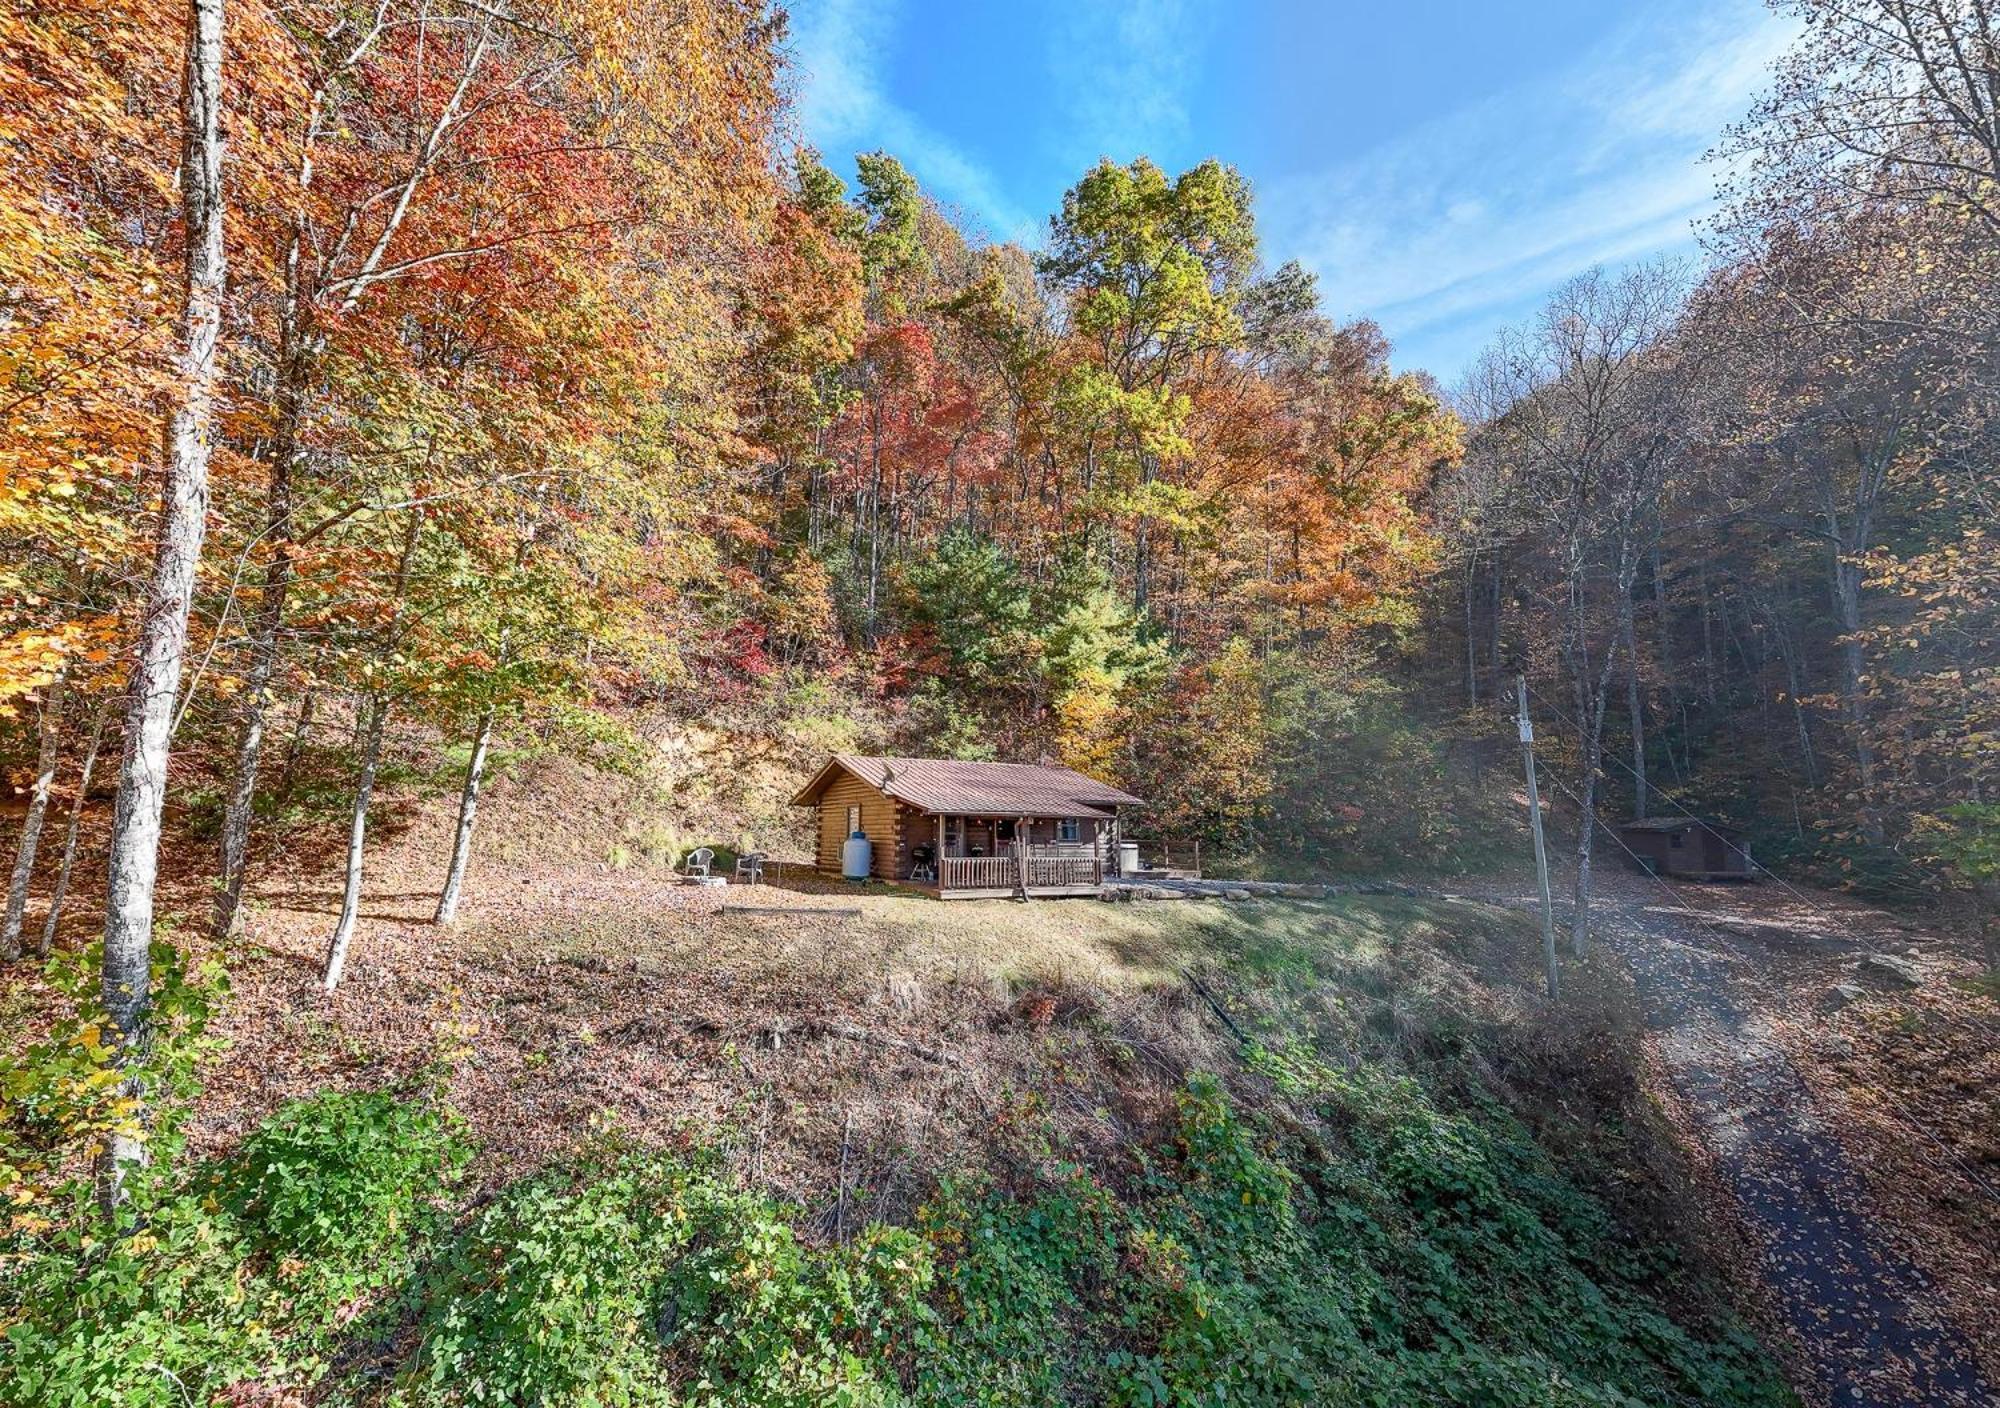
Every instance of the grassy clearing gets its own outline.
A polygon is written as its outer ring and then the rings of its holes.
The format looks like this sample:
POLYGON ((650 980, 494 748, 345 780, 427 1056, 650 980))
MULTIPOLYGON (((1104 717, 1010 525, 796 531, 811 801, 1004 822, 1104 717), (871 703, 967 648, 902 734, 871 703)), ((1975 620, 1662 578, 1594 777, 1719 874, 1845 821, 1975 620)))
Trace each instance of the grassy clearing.
MULTIPOLYGON (((844 971, 908 972, 922 978, 971 979, 1004 983, 1071 982, 1122 990, 1179 982, 1189 964, 1216 964, 1258 981, 1285 977, 1342 980, 1393 968, 1396 955, 1425 945, 1487 965, 1511 966, 1510 944, 1531 957, 1537 936, 1518 914, 1479 903, 1384 896, 1341 896, 1322 900, 1268 899, 1234 903, 1197 900, 1110 905, 1090 900, 942 902, 884 885, 843 888, 815 877, 796 877, 785 885, 751 891, 732 888, 718 901, 665 910, 641 904, 572 910, 525 928, 511 919, 482 926, 475 940, 517 952, 603 959, 638 957, 663 964, 718 961, 743 971, 776 971, 828 955, 844 971), (745 906, 788 910, 780 914, 739 912, 745 906)), ((672 894, 672 877, 654 871, 655 890, 672 894)))

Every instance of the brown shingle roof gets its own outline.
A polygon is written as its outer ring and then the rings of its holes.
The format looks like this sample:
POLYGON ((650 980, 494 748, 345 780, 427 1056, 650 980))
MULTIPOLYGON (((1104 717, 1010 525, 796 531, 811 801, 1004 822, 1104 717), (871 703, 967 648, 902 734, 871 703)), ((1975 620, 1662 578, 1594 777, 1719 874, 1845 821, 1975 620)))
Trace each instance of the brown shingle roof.
POLYGON ((1667 833, 1689 829, 1706 829, 1720 834, 1741 835, 1741 829, 1721 822, 1689 817, 1648 817, 1619 823, 1619 829, 1626 831, 1635 831, 1667 833))
POLYGON ((835 756, 794 799, 794 804, 814 804, 837 770, 844 770, 882 792, 925 811, 950 815, 1096 818, 1110 815, 1103 808, 1138 804, 1141 799, 1061 766, 957 761, 841 754, 835 756))

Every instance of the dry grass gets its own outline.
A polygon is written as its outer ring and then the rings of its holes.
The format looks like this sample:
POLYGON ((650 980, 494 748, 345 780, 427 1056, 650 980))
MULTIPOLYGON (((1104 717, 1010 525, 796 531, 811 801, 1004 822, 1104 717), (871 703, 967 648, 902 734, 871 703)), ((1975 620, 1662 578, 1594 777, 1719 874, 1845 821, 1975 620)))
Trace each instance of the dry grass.
POLYGON ((1326 1019, 1395 1043, 1430 1013, 1466 1003, 1465 972, 1511 968, 1521 921, 1497 909, 1409 900, 943 903, 877 885, 860 890, 799 873, 774 886, 714 890, 685 885, 667 868, 613 854, 632 826, 630 785, 560 764, 494 787, 460 925, 442 932, 428 922, 452 824, 447 798, 411 810, 407 825, 370 857, 368 900, 343 989, 330 997, 317 990, 317 956, 338 901, 335 880, 314 865, 257 893, 220 1031, 230 1045, 209 1075, 192 1132, 198 1151, 223 1149, 284 1100, 331 1086, 372 1087, 442 1074, 484 1149, 483 1176, 499 1180, 615 1127, 648 1142, 721 1144, 744 1176, 824 1213, 847 1164, 850 1204, 893 1217, 927 1193, 940 1171, 1033 1157, 1031 1131, 1057 1130, 1068 1151, 1115 1168, 1196 1067, 1241 1073, 1232 1039, 1181 975, 1206 970, 1254 1022, 1286 981, 1317 992, 1326 1019), (778 914, 729 913, 743 903, 786 910, 778 914))

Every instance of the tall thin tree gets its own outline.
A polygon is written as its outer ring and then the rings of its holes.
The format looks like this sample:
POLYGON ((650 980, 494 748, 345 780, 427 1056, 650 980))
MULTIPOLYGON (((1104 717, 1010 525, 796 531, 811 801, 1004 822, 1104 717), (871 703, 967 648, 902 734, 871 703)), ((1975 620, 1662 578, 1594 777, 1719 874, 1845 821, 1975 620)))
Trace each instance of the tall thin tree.
MULTIPOLYGON (((176 402, 167 431, 165 476, 155 556, 130 684, 118 793, 110 840, 101 991, 129 1096, 143 1103, 145 1093, 138 1069, 147 1045, 155 884, 174 707, 186 652, 188 619, 206 521, 216 365, 225 281, 223 159, 221 108, 225 0, 189 0, 183 89, 180 188, 185 241, 183 291, 178 322, 176 402)), ((123 1200, 126 1171, 146 1156, 141 1133, 130 1125, 110 1135, 100 1162, 97 1191, 108 1212, 123 1200)))

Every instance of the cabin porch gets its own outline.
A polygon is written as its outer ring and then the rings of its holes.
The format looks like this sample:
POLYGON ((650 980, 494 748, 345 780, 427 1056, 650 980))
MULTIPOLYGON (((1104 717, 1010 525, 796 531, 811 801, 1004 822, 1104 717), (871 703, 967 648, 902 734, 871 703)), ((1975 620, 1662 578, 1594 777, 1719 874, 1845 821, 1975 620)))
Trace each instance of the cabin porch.
MULTIPOLYGON (((1087 848, 1030 845, 996 855, 943 857, 936 865, 934 878, 912 878, 908 884, 939 899, 1011 898, 1025 893, 1029 898, 1094 896, 1101 890, 1107 869, 1104 859, 1087 848)), ((918 875, 926 875, 926 868, 918 867, 918 875)))
POLYGON ((1116 819, 1040 817, 1005 818, 924 814, 911 818, 909 860, 903 880, 915 888, 941 899, 1090 896, 1099 892, 1107 874, 1116 870, 1116 819))

